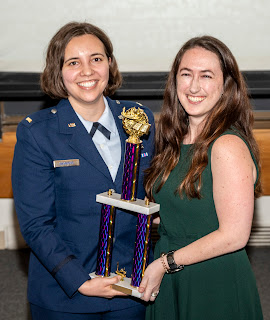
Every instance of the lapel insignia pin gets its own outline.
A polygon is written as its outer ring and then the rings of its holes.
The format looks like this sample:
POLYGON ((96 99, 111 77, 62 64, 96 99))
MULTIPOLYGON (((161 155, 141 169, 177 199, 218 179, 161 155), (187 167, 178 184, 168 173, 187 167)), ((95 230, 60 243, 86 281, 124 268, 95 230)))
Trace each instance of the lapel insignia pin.
POLYGON ((52 109, 51 112, 51 113, 56 114, 57 112, 57 110, 56 109, 52 109))
POLYGON ((30 123, 32 122, 32 119, 29 117, 27 117, 26 120, 27 121, 30 123))
POLYGON ((118 100, 115 101, 117 102, 115 103, 120 104, 120 101, 118 100))
POLYGON ((70 123, 69 122, 68 127, 76 127, 76 124, 74 123, 70 123))

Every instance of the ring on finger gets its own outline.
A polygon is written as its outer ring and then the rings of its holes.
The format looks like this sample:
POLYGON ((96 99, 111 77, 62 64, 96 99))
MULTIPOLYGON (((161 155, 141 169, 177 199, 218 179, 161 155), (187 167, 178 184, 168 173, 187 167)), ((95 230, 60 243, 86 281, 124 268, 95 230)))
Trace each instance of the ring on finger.
POLYGON ((150 295, 153 297, 157 297, 157 296, 159 293, 159 291, 155 292, 154 292, 150 295))

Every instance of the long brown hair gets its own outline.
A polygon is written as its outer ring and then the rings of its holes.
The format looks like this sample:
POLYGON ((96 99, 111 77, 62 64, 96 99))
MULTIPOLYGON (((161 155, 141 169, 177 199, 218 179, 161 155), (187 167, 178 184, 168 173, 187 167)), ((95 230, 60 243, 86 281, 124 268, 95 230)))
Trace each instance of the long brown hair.
POLYGON ((62 66, 63 68, 65 50, 67 45, 73 38, 88 34, 93 35, 99 39, 103 44, 107 58, 111 59, 109 70, 109 80, 104 92, 105 96, 111 95, 122 85, 122 77, 119 71, 117 63, 113 53, 113 46, 109 38, 103 30, 89 23, 71 22, 58 29, 58 31, 51 40, 48 46, 46 60, 46 64, 40 80, 42 90, 51 97, 56 99, 67 98, 68 94, 62 79, 62 66))
POLYGON ((149 199, 153 199, 153 187, 158 178, 158 185, 155 192, 159 192, 168 178, 170 172, 174 169, 178 162, 180 155, 180 148, 184 137, 188 132, 188 116, 181 105, 177 95, 177 89, 176 76, 182 59, 185 53, 189 50, 196 47, 200 47, 215 53, 219 60, 223 74, 224 84, 223 94, 208 115, 203 128, 196 140, 193 146, 192 162, 188 171, 184 179, 178 187, 178 191, 181 196, 184 192, 189 198, 201 198, 200 192, 202 185, 202 173, 208 163, 208 157, 207 152, 211 143, 229 128, 235 129, 249 145, 259 167, 259 177, 256 184, 255 191, 256 198, 261 194, 260 170, 259 149, 252 133, 253 121, 253 113, 245 82, 234 57, 226 45, 216 38, 210 36, 194 37, 186 42, 177 54, 173 63, 172 68, 169 74, 164 94, 164 99, 158 124, 156 134, 156 154, 152 161, 150 168, 146 171, 145 186, 149 199))

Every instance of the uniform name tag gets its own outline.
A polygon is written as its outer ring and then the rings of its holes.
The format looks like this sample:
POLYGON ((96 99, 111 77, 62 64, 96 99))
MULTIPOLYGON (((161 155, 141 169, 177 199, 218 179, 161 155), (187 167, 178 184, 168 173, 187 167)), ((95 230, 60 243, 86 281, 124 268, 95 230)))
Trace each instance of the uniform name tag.
POLYGON ((70 159, 66 160, 57 160, 53 161, 54 168, 61 167, 80 166, 78 165, 80 165, 79 160, 80 159, 70 159))

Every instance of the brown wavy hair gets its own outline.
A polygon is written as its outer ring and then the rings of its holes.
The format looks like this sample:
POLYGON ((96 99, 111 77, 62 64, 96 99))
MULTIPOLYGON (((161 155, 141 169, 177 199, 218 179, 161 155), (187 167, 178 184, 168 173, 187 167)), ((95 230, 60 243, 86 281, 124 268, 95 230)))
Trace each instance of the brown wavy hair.
POLYGON ((260 179, 261 171, 260 167, 259 150, 252 132, 253 124, 253 113, 245 82, 233 55, 226 45, 216 38, 210 36, 194 37, 186 42, 177 54, 168 77, 164 93, 164 99, 158 124, 156 134, 156 154, 152 161, 150 168, 146 171, 145 182, 145 187, 149 198, 153 200, 153 187, 158 178, 157 188, 155 185, 155 192, 159 192, 168 178, 170 172, 174 169, 178 162, 180 155, 180 147, 184 137, 188 132, 188 116, 181 105, 177 95, 177 82, 176 78, 181 61, 185 53, 189 50, 196 47, 200 47, 214 53, 218 57, 223 75, 224 83, 223 94, 209 113, 202 129, 193 146, 192 152, 192 161, 189 170, 177 190, 182 197, 184 192, 188 198, 201 198, 202 177, 202 173, 208 163, 208 157, 207 152, 209 147, 212 142, 228 129, 232 129, 242 136, 249 146, 255 158, 259 168, 259 176, 256 183, 255 190, 255 197, 258 197, 262 191, 260 179))
POLYGON ((62 66, 63 68, 65 50, 67 45, 73 38, 88 34, 96 36, 103 44, 107 58, 112 60, 109 69, 109 80, 103 94, 106 96, 112 95, 122 84, 122 77, 119 71, 117 63, 113 53, 113 46, 108 36, 99 28, 89 23, 71 22, 58 29, 58 31, 51 40, 48 46, 45 67, 40 79, 41 87, 42 90, 51 97, 55 99, 67 98, 68 94, 64 85, 62 78, 62 66))

